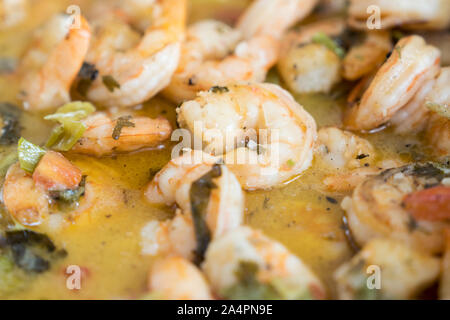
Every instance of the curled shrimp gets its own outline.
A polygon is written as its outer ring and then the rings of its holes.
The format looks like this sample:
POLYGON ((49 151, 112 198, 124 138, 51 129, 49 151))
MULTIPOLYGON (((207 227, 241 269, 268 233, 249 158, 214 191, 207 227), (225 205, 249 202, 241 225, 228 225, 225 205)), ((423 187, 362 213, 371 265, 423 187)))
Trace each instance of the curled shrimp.
POLYGON ((277 38, 279 38, 292 26, 310 14, 314 8, 318 1, 319 0, 255 0, 239 19, 236 27, 243 33, 245 38, 250 38, 258 34, 270 34, 277 38))
POLYGON ((215 172, 216 177, 212 178, 213 187, 210 194, 206 211, 203 215, 207 226, 213 237, 227 232, 237 227, 242 223, 244 203, 244 196, 240 185, 233 173, 225 165, 217 165, 218 159, 200 151, 192 151, 170 161, 154 178, 145 191, 145 195, 148 201, 155 204, 173 205, 175 202, 181 210, 178 210, 174 219, 161 222, 152 222, 147 225, 142 232, 143 238, 143 251, 147 254, 174 253, 189 259, 193 259, 196 238, 193 218, 191 190, 193 183, 211 172, 215 172))
POLYGON ((246 227, 240 227, 215 239, 208 248, 202 268, 208 279, 213 290, 221 297, 231 299, 325 299, 325 289, 321 282, 303 261, 286 249, 282 244, 267 237, 259 231, 246 227), (252 292, 245 291, 245 286, 242 282, 255 281, 268 290, 254 293, 257 296, 251 296, 252 292), (238 290, 241 284, 244 290, 238 290))
POLYGON ((190 262, 180 257, 167 257, 158 260, 154 263, 150 271, 148 282, 148 288, 151 292, 151 294, 159 299, 170 300, 212 300, 212 295, 207 282, 205 278, 198 268, 190 262))
POLYGON ((90 28, 86 20, 80 15, 80 28, 72 26, 72 18, 66 15, 56 14, 47 23, 36 31, 31 45, 20 62, 18 73, 21 79, 20 90, 21 90, 20 97, 23 101, 25 109, 32 110, 41 110, 59 107, 61 105, 70 101, 70 87, 78 73, 88 50, 91 34, 90 28))
POLYGON ((135 151, 144 148, 153 147, 157 146, 170 137, 172 130, 171 126, 168 120, 163 118, 152 119, 148 117, 138 116, 139 117, 123 116, 115 119, 110 115, 104 112, 97 112, 82 120, 87 129, 83 135, 72 148, 71 152, 90 155, 101 156, 109 155, 115 153, 135 151))
POLYGON ((170 79, 178 64, 180 53, 180 42, 184 35, 186 8, 186 0, 166 0, 151 3, 155 17, 153 23, 145 31, 141 38, 129 25, 118 19, 113 21, 100 19, 94 36, 94 40, 86 58, 87 62, 95 65, 100 74, 87 91, 87 98, 101 105, 123 107, 136 105, 145 101, 155 95, 169 83, 170 79), (105 79, 110 79, 115 86, 108 85, 105 79))
POLYGON ((358 244, 364 245, 372 239, 386 237, 396 239, 425 252, 435 253, 442 252, 443 246, 442 228, 449 224, 445 219, 446 201, 442 203, 435 203, 435 210, 428 209, 420 213, 420 207, 416 204, 426 201, 431 207, 434 198, 433 194, 440 191, 438 189, 449 175, 448 171, 429 163, 425 164, 412 164, 397 168, 385 170, 381 174, 370 177, 356 187, 351 198, 347 197, 342 201, 342 206, 347 213, 348 221, 351 232, 358 244), (435 186, 431 189, 424 189, 430 186, 435 186), (424 190, 428 192, 423 194, 424 190))
POLYGON ((428 141, 434 148, 434 152, 439 156, 448 156, 450 153, 450 121, 449 117, 450 111, 450 90, 449 86, 450 80, 450 67, 442 68, 441 72, 436 81, 429 95, 427 96, 425 104, 428 106, 433 105, 438 105, 441 110, 442 114, 432 112, 426 128, 426 136, 428 141))
POLYGON ((54 211, 51 205, 54 200, 51 192, 77 189, 82 179, 82 172, 58 152, 49 151, 42 157, 32 175, 21 169, 18 163, 11 166, 6 175, 3 187, 3 201, 7 210, 12 217, 21 224, 25 226, 33 226, 41 224, 54 211))
POLYGON ((390 33, 386 31, 376 31, 374 32, 367 32, 363 42, 352 47, 345 57, 342 64, 342 76, 346 79, 352 81, 361 78, 377 69, 385 60, 386 55, 391 51, 392 47, 390 33))
POLYGON ((353 257, 350 261, 344 264, 337 269, 334 276, 337 283, 338 295, 340 299, 376 300, 391 299, 411 299, 416 298, 419 293, 430 286, 437 278, 439 274, 439 259, 410 248, 402 242, 386 238, 381 238, 372 240, 366 244, 358 254, 353 257), (381 283, 380 287, 371 288, 367 287, 370 282, 368 278, 376 272, 373 266, 377 266, 381 272, 377 274, 380 278, 378 283, 371 283, 376 285, 381 283))
POLYGON ((265 80, 267 72, 277 61, 279 50, 279 43, 273 36, 262 34, 246 39, 242 37, 242 33, 221 22, 212 20, 205 20, 197 23, 188 28, 186 40, 183 44, 180 63, 169 85, 164 91, 164 95, 178 103, 195 98, 196 92, 207 90, 213 86, 224 85, 234 81, 253 81, 260 82, 265 80))
POLYGON ((199 139, 203 142, 204 150, 215 155, 222 155, 225 164, 236 175, 242 186, 246 189, 260 189, 269 188, 284 182, 298 175, 309 167, 312 161, 313 149, 316 137, 316 124, 314 120, 293 98, 289 93, 276 85, 270 84, 234 84, 226 87, 214 88, 207 92, 200 92, 195 100, 184 102, 178 110, 178 121, 182 127, 189 129, 199 139))
POLYGON ((381 28, 385 29, 400 26, 412 29, 445 29, 450 23, 450 3, 446 0, 418 0, 414 1, 404 0, 393 1, 387 0, 351 0, 348 12, 349 18, 348 22, 352 27, 363 30, 367 29, 367 22, 369 18, 375 12, 368 10, 373 7, 377 7, 379 11, 381 20, 381 28))
POLYGON ((301 27, 299 31, 291 31, 283 38, 280 58, 277 65, 278 72, 290 90, 299 93, 324 92, 329 92, 333 86, 340 81, 341 60, 332 50, 318 43, 312 43, 313 37, 320 32, 330 36, 335 36, 339 35, 344 31, 345 27, 344 20, 337 18, 330 19, 311 24, 301 27))
POLYGON ((362 96, 360 102, 353 106, 351 108, 346 116, 345 121, 347 127, 354 130, 372 130, 389 121, 394 115, 399 110, 406 105, 426 81, 435 77, 439 71, 440 55, 439 50, 426 44, 424 40, 419 36, 413 35, 401 39, 397 44, 390 57, 383 65, 376 74, 369 86, 362 96))

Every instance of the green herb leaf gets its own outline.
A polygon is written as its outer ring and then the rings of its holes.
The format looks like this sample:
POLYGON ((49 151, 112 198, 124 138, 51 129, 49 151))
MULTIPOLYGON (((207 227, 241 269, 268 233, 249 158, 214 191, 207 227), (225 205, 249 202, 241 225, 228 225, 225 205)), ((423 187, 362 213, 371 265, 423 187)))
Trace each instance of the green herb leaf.
POLYGON ((50 192, 50 196, 54 199, 57 200, 59 205, 60 205, 60 209, 64 210, 67 209, 71 209, 80 200, 81 196, 83 196, 85 192, 86 176, 83 176, 78 187, 76 189, 56 190, 50 192))
POLYGON ((398 45, 394 47, 394 50, 398 53, 400 60, 401 58, 401 52, 403 48, 402 46, 398 45))
POLYGON ((15 265, 24 270, 30 272, 41 273, 47 271, 50 267, 50 263, 51 259, 64 257, 68 254, 63 250, 56 250, 55 246, 48 236, 29 230, 20 230, 16 231, 7 231, 5 234, 4 242, 11 252, 15 265))
POLYGON ((190 200, 197 245, 195 253, 195 262, 198 266, 203 261, 204 255, 211 239, 210 231, 205 221, 205 217, 212 189, 217 188, 212 179, 219 178, 222 174, 222 170, 220 164, 215 164, 210 171, 194 182, 192 184, 190 191, 190 200))
POLYGON ((440 104, 432 102, 426 102, 426 106, 427 108, 445 118, 450 119, 450 109, 448 105, 444 104, 440 104))
POLYGON ((87 127, 80 121, 95 111, 95 107, 91 103, 85 102, 71 102, 61 107, 53 114, 44 117, 44 119, 58 122, 60 125, 54 128, 47 142, 46 147, 60 151, 69 151, 83 135, 87 127))
POLYGON ((89 64, 91 63, 84 62, 79 72, 78 76, 79 80, 76 89, 79 94, 83 96, 86 96, 87 92, 89 89, 93 81, 95 81, 98 76, 98 72, 99 73, 94 64, 89 64))
POLYGON ((120 89, 120 85, 111 75, 107 75, 102 77, 103 84, 105 85, 110 92, 114 92, 115 89, 120 89))
POLYGON ((275 291, 271 286, 260 283, 257 278, 257 273, 260 267, 255 262, 249 261, 241 261, 237 269, 235 270, 235 274, 238 280, 236 284, 224 290, 221 294, 224 298, 232 300, 273 300, 278 299, 277 293, 275 291))
POLYGON ((296 163, 295 162, 294 160, 290 159, 287 161, 287 165, 292 168, 293 167, 294 167, 296 163))
POLYGON ((87 102, 76 101, 68 103, 61 107, 57 109, 55 113, 45 116, 44 119, 54 121, 61 122, 65 120, 70 120, 75 121, 82 120, 95 111, 95 107, 91 103, 87 102))
POLYGON ((322 32, 318 32, 312 37, 312 41, 315 43, 321 44, 323 45, 332 51, 340 58, 344 58, 345 54, 345 50, 341 47, 327 35, 326 34, 322 32))
POLYGON ((130 119, 132 119, 132 116, 130 115, 126 116, 123 116, 118 118, 116 122, 116 124, 113 131, 112 136, 114 140, 118 140, 119 139, 121 134, 122 128, 127 127, 135 127, 135 123, 131 122, 130 119))
POLYGON ((405 35, 402 31, 398 30, 394 30, 391 32, 391 36, 395 43, 396 42, 397 42, 405 36, 405 35))
POLYGON ((30 173, 32 173, 42 157, 46 152, 45 150, 37 146, 26 140, 22 136, 18 143, 18 155, 20 166, 22 169, 30 173))
POLYGON ((209 89, 209 92, 216 93, 225 93, 229 92, 229 89, 227 87, 219 86, 214 86, 209 89))
POLYGON ((54 129, 53 130, 48 141, 47 142, 46 147, 51 148, 58 151, 69 151, 77 142, 83 135, 86 129, 85 125, 78 121, 66 120, 61 122, 62 124, 54 129))

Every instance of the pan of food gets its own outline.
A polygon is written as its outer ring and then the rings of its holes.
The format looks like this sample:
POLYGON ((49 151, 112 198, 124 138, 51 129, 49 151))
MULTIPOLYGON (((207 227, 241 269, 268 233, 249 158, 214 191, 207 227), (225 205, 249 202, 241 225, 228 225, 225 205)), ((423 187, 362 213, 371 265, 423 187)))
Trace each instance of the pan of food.
POLYGON ((339 300, 450 299, 450 0, 109 0, 2 0, 0 9, 0 299, 247 300, 339 300))

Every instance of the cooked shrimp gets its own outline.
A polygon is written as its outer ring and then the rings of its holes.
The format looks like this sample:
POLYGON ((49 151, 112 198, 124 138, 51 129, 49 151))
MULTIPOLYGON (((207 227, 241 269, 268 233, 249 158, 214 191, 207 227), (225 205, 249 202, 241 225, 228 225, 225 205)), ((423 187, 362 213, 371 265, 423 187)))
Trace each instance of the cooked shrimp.
POLYGON ((36 31, 31 46, 25 54, 21 61, 18 72, 21 78, 21 92, 20 97, 24 103, 24 108, 30 110, 40 110, 56 108, 70 101, 70 87, 78 73, 82 64, 88 49, 91 36, 90 28, 86 20, 81 15, 80 20, 80 28, 72 27, 72 18, 69 16, 58 14, 50 19, 45 25, 36 31))
POLYGON ((52 211, 50 206, 53 200, 51 194, 52 191, 56 191, 73 190, 79 187, 82 177, 81 171, 60 154, 52 151, 48 151, 39 162, 32 176, 21 169, 18 163, 11 166, 8 171, 5 180, 3 188, 3 201, 7 210, 16 221, 25 226, 32 226, 41 224, 49 215, 52 211))
POLYGON ((351 232, 358 244, 363 245, 374 238, 387 237, 399 240, 413 247, 426 252, 435 253, 442 252, 443 246, 442 228, 448 224, 448 220, 438 218, 445 210, 445 203, 434 212, 428 211, 422 213, 430 216, 424 217, 417 213, 415 199, 420 196, 422 202, 425 197, 429 200, 433 199, 433 195, 426 197, 421 195, 421 190, 430 186, 441 186, 444 178, 450 176, 450 174, 431 164, 412 164, 397 168, 389 169, 376 176, 370 177, 356 187, 351 198, 347 197, 342 201, 342 206, 346 211, 351 232), (437 216, 435 220, 432 215, 437 216))
POLYGON ((375 150, 370 142, 350 132, 339 129, 335 127, 323 127, 318 132, 318 145, 317 150, 320 157, 328 166, 337 169, 353 169, 375 164, 375 150))
POLYGON ((437 78, 428 80, 418 91, 408 104, 395 114, 390 123, 395 126, 395 132, 402 134, 410 132, 420 132, 428 125, 429 128, 428 133, 430 141, 436 146, 436 153, 442 152, 444 154, 450 153, 449 139, 443 138, 450 135, 450 130, 445 128, 446 119, 433 115, 429 108, 429 104, 439 105, 447 109, 450 104, 450 67, 442 68, 437 78))
POLYGON ((350 170, 344 167, 342 171, 337 167, 337 173, 328 175, 323 179, 323 183, 326 187, 327 191, 342 192, 347 192, 351 191, 356 188, 359 184, 369 177, 376 175, 387 169, 396 167, 405 164, 397 159, 387 159, 382 161, 381 161, 372 166, 371 165, 362 167, 355 168, 350 170))
POLYGON ((306 93, 323 92, 328 93, 332 88, 336 84, 341 80, 340 74, 341 62, 338 56, 331 50, 320 44, 308 44, 301 47, 295 47, 279 60, 278 66, 278 70, 286 85, 293 91, 297 93, 306 93))
POLYGON ((325 298, 325 289, 321 282, 308 267, 297 257, 288 251, 282 244, 268 238, 260 232, 247 227, 241 227, 213 240, 207 251, 205 261, 202 267, 214 291, 222 298, 235 299, 321 299, 325 298), (258 292, 252 291, 254 283, 258 283, 266 289, 258 292))
POLYGON ((414 35, 402 38, 397 44, 392 54, 379 70, 363 95, 360 102, 351 108, 346 117, 345 121, 348 128, 356 130, 371 130, 376 128, 390 120, 397 111, 404 107, 424 84, 428 80, 434 78, 439 71, 440 55, 439 50, 426 44, 423 38, 414 35))
POLYGON ((328 190, 337 191, 350 191, 368 176, 376 174, 380 172, 379 168, 375 166, 375 162, 376 155, 375 150, 370 142, 350 132, 341 130, 334 127, 326 127, 319 130, 318 135, 318 144, 316 148, 316 153, 327 168, 331 168, 335 172, 327 176, 323 181, 328 190))
POLYGON ((298 175, 309 167, 312 161, 313 149, 316 138, 316 125, 314 120, 293 98, 288 92, 273 84, 235 84, 227 87, 213 88, 209 91, 199 93, 196 99, 183 103, 178 110, 178 120, 181 126, 200 136, 195 137, 203 141, 204 150, 216 155, 223 155, 224 161, 228 168, 236 175, 242 186, 246 189, 261 189, 273 187, 298 175))
POLYGON ((388 299, 413 299, 423 290, 429 287, 437 278, 439 274, 439 259, 415 250, 400 242, 392 239, 374 239, 367 243, 359 253, 353 257, 351 261, 344 264, 335 272, 334 276, 336 280, 338 288, 338 295, 340 299, 379 300, 388 299), (378 283, 379 287, 375 287, 378 283))
POLYGON ((163 118, 152 119, 148 117, 138 116, 139 117, 125 116, 114 119, 109 114, 102 112, 96 112, 82 121, 87 128, 82 137, 74 146, 71 151, 75 153, 94 155, 98 157, 118 152, 128 152, 147 147, 155 147, 161 144, 165 140, 169 138, 172 131, 169 121, 163 118))
POLYGON ((428 122, 426 133, 427 138, 429 142, 434 148, 435 153, 440 156, 448 156, 450 153, 450 121, 449 117, 450 113, 450 90, 449 86, 450 80, 450 66, 442 69, 440 74, 436 81, 435 85, 426 99, 426 105, 432 104, 436 104, 440 106, 441 112, 444 114, 440 114, 433 112, 428 122), (446 115, 444 110, 447 110, 446 115))
POLYGON ((391 40, 389 32, 383 31, 376 31, 372 32, 367 32, 365 39, 363 42, 352 47, 343 60, 342 77, 351 81, 359 79, 377 69, 385 60, 386 55, 391 51, 392 47, 391 40))
POLYGON ((178 103, 195 98, 196 92, 207 90, 212 86, 225 85, 231 82, 240 81, 253 81, 260 82, 265 80, 267 72, 277 61, 279 50, 279 42, 269 35, 258 35, 245 40, 240 32, 219 21, 208 20, 196 23, 188 29, 187 38, 182 47, 181 61, 168 87, 164 90, 164 94, 170 99, 178 103))
POLYGON ((429 110, 425 104, 425 99, 432 89, 436 79, 431 79, 426 81, 409 102, 395 114, 390 121, 390 124, 395 127, 395 132, 399 134, 417 133, 423 130, 427 124, 427 121, 429 117, 429 110))
POLYGON ((239 19, 236 27, 243 33, 245 38, 247 39, 259 34, 270 34, 277 38, 281 37, 289 28, 300 21, 311 13, 318 1, 319 0, 255 0, 239 19))
POLYGON ((23 225, 27 226, 31 226, 39 224, 49 215, 49 198, 44 189, 37 188, 31 176, 21 169, 18 162, 10 167, 6 175, 3 190, 3 201, 8 212, 14 219, 23 225))
POLYGON ((189 259, 193 258, 196 238, 192 210, 192 199, 190 193, 193 183, 214 170, 216 175, 211 181, 213 185, 204 217, 205 222, 213 237, 220 235, 239 226, 242 222, 243 217, 244 197, 241 187, 235 176, 223 165, 217 165, 218 159, 200 151, 192 151, 170 161, 154 178, 146 190, 145 195, 150 203, 171 205, 176 203, 180 209, 173 220, 161 222, 151 222, 142 230, 144 252, 148 254, 167 253, 175 253, 189 259))
POLYGON ((118 19, 114 21, 101 19, 97 27, 93 43, 88 53, 86 60, 97 68, 100 76, 93 82, 87 92, 87 98, 101 105, 123 107, 136 105, 145 101, 155 95, 168 84, 179 62, 180 50, 180 43, 184 35, 186 8, 186 0, 165 0, 151 3, 155 17, 152 25, 148 27, 142 37, 128 25, 118 19), (108 85, 105 79, 111 79, 115 86, 108 85))
POLYGON ((329 92, 334 85, 340 81, 340 77, 341 61, 337 54, 323 45, 316 43, 311 43, 314 36, 320 32, 332 36, 336 36, 342 33, 345 27, 343 20, 335 18, 304 26, 298 31, 294 31, 285 36, 282 42, 282 46, 281 55, 277 65, 278 72, 290 90, 299 93, 324 92, 329 92))
POLYGON ((445 300, 450 300, 450 228, 446 228, 444 233, 445 241, 445 250, 444 255, 442 259, 442 267, 441 265, 442 272, 439 289, 439 298, 445 300))
POLYGON ((325 185, 327 191, 340 192, 347 192, 351 191, 363 181, 369 177, 379 173, 383 170, 378 167, 365 167, 363 168, 356 168, 352 170, 341 173, 327 175, 323 180, 323 184, 325 185))
POLYGON ((189 261, 179 257, 168 257, 159 260, 154 263, 151 269, 148 281, 148 287, 152 294, 159 299, 170 300, 211 300, 212 296, 208 285, 202 273, 192 264, 189 261))
POLYGON ((375 6, 379 8, 381 21, 381 28, 385 29, 400 26, 413 29, 445 29, 450 23, 450 3, 446 0, 415 0, 417 1, 401 0, 394 1, 386 0, 351 0, 348 11, 349 17, 349 23, 352 27, 363 30, 367 29, 367 22, 370 16, 375 13, 368 10, 370 7, 375 6))
POLYGON ((430 103, 435 103, 443 105, 448 107, 450 104, 450 67, 446 67, 441 69, 440 73, 437 78, 432 90, 428 96, 426 100, 430 103))

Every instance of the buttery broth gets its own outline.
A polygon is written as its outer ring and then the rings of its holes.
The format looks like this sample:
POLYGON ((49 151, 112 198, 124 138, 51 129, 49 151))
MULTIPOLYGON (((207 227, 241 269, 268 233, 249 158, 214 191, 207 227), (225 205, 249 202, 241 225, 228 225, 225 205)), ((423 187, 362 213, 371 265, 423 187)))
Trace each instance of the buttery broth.
MULTIPOLYGON (((147 278, 152 259, 141 254, 141 228, 153 219, 165 219, 173 216, 173 210, 167 207, 150 205, 143 199, 143 190, 154 174, 170 160, 170 151, 175 142, 168 142, 161 148, 103 158, 66 154, 88 177, 89 181, 101 186, 101 194, 96 195, 94 205, 71 223, 61 228, 53 228, 51 223, 38 227, 36 231, 46 233, 57 245, 67 251, 67 257, 56 261, 49 271, 32 277, 24 288, 4 298, 17 299, 93 299, 138 298, 146 292, 147 278), (83 271, 81 290, 69 290, 66 285, 67 276, 65 272, 68 265, 79 265, 83 271)), ((345 235, 343 220, 344 213, 339 204, 345 194, 325 193, 322 181, 328 171, 315 159, 313 165, 299 177, 274 190, 251 192, 246 192, 245 223, 264 232, 285 245, 309 265, 326 284, 331 298, 335 297, 335 289, 332 277, 335 268, 355 254, 345 235)), ((66 9, 70 1, 46 0, 35 6, 27 19, 20 26, 0 31, 0 57, 19 58, 27 47, 31 31, 52 14, 66 9)), ((380 158, 400 158, 405 161, 419 157, 426 159, 426 151, 420 150, 418 138, 398 137, 387 130, 381 132, 363 136, 374 144, 380 158)), ((327 95, 306 95, 295 97, 314 117, 319 127, 327 125, 340 125, 345 99, 327 95)), ((190 22, 206 18, 220 19, 232 23, 250 0, 190 0, 190 22)), ((53 123, 43 121, 41 116, 22 114, 23 137, 37 144, 42 144, 47 138, 53 123)), ((176 126, 175 106, 162 98, 156 97, 144 105, 138 112, 151 116, 164 115, 176 126)), ((2 74, 0 78, 0 100, 17 104, 17 81, 13 74, 2 74)), ((278 82, 276 71, 271 72, 270 81, 278 82)), ((80 1, 83 6, 90 1, 80 1)))

